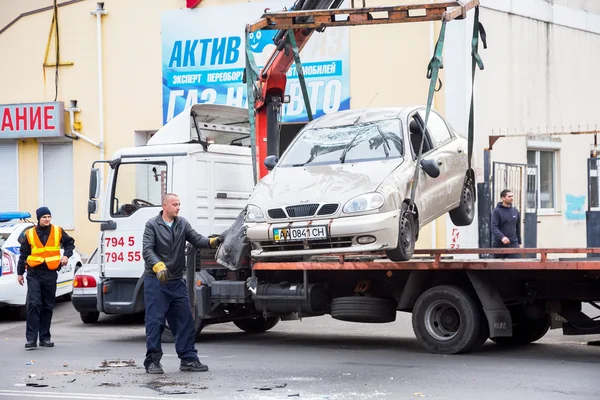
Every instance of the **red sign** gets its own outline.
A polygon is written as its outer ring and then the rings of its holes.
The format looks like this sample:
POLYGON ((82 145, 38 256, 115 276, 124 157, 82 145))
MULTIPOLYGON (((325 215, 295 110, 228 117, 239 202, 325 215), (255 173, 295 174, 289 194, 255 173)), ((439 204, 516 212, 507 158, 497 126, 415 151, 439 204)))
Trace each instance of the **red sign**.
POLYGON ((201 0, 186 0, 186 7, 191 9, 196 7, 203 1, 201 0))
POLYGON ((17 138, 32 138, 59 137, 64 134, 64 102, 51 102, 49 103, 37 103, 0 105, 0 139, 17 138))

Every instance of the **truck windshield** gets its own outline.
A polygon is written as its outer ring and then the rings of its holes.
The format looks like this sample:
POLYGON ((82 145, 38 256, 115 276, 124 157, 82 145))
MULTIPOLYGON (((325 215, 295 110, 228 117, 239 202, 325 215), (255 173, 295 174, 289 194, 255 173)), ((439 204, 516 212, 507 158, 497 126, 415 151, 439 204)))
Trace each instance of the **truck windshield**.
POLYGON ((115 182, 113 186, 113 191, 111 199, 111 216, 116 217, 125 217, 131 215, 140 208, 145 207, 161 207, 161 197, 166 194, 167 182, 167 165, 164 163, 122 163, 117 166, 115 172, 115 182))
POLYGON ((296 141, 292 143, 289 149, 282 159, 280 165, 284 167, 298 167, 306 165, 314 165, 350 163, 399 158, 403 156, 403 144, 399 120, 383 120, 380 121, 341 127, 309 129, 302 132, 296 141))

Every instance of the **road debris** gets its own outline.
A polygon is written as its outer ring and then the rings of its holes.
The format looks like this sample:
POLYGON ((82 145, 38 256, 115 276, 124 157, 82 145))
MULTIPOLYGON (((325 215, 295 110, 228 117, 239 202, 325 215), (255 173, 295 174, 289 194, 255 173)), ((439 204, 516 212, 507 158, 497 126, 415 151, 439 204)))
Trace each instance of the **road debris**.
POLYGON ((300 394, 298 393, 294 394, 289 394, 288 397, 300 397, 300 394))
POLYGON ((420 392, 415 392, 413 396, 418 397, 425 397, 425 395, 424 394, 420 392))
POLYGON ((76 381, 76 377, 75 379, 68 381, 68 383, 74 383, 76 381))
POLYGON ((34 387, 39 388, 43 387, 47 387, 50 385, 45 384, 31 383, 27 383, 26 386, 29 387, 34 387))
POLYGON ((114 360, 103 360, 101 363, 100 367, 106 368, 109 367, 131 367, 135 366, 135 360, 132 359, 128 360, 123 360, 118 359, 114 360))
POLYGON ((35 378, 36 376, 36 374, 29 374, 28 377, 31 378, 35 378))

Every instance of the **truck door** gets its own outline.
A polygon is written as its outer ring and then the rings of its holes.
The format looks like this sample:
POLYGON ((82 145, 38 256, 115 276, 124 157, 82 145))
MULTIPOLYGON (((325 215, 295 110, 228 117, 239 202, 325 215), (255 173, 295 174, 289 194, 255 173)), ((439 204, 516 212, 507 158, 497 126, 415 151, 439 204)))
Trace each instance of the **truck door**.
POLYGON ((128 158, 116 165, 110 174, 106 197, 108 201, 105 212, 106 219, 112 221, 112 224, 103 224, 100 247, 102 256, 101 265, 101 275, 106 278, 138 278, 143 274, 144 264, 142 253, 142 242, 146 221, 158 215, 162 208, 161 201, 163 195, 172 191, 172 162, 171 157, 165 157, 161 159, 153 158, 128 158))

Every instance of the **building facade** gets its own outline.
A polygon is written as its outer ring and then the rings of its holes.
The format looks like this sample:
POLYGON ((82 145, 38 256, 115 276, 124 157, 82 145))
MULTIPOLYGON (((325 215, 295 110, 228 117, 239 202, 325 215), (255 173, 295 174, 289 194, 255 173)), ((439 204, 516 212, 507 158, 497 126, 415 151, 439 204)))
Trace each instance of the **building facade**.
MULTIPOLYGON (((94 160, 109 159, 117 149, 145 144, 149 136, 190 102, 222 102, 246 107, 240 78, 235 73, 243 63, 244 24, 259 19, 264 8, 291 7, 291 2, 273 0, 261 2, 204 0, 196 8, 187 8, 185 0, 106 0, 101 6, 90 0, 57 2, 57 33, 52 0, 0 1, 0 54, 6 55, 0 65, 0 161, 3 187, 0 193, 0 211, 33 211, 42 204, 51 208, 55 220, 73 235, 82 254, 90 254, 97 245, 99 226, 87 220, 89 170, 94 160), (198 68, 212 66, 211 74, 198 74, 198 68), (226 65, 241 55, 232 69, 226 65)), ((588 159, 594 150, 595 134, 567 134, 598 129, 600 83, 594 79, 594 66, 600 62, 600 5, 593 1, 560 0, 527 0, 517 1, 482 0, 480 18, 487 32, 487 49, 479 49, 485 68, 476 72, 474 165, 478 182, 495 180, 497 189, 506 185, 519 193, 524 208, 536 211, 537 247, 582 247, 586 245, 586 209, 599 206, 597 180, 588 185, 588 159), (488 152, 492 167, 488 176, 484 175, 484 150, 490 148, 490 136, 500 136, 488 152), (503 180, 508 163, 521 168, 513 180, 503 180)), ((342 28, 330 28, 301 53, 304 63, 316 73, 308 81, 316 114, 340 109, 426 103, 429 82, 425 74, 441 26, 440 22, 342 28)), ((467 132, 471 92, 471 45, 473 14, 465 20, 452 21, 447 26, 440 91, 435 93, 434 106, 458 131, 467 132)), ((445 216, 424 228, 417 244, 419 248, 479 247, 479 224, 456 229, 445 216)), ((284 106, 284 131, 293 134, 306 119, 298 89, 290 72, 290 103, 284 106)), ((267 54, 272 47, 263 38, 255 43, 267 54)), ((387 5, 383 1, 369 0, 367 6, 387 5)))

